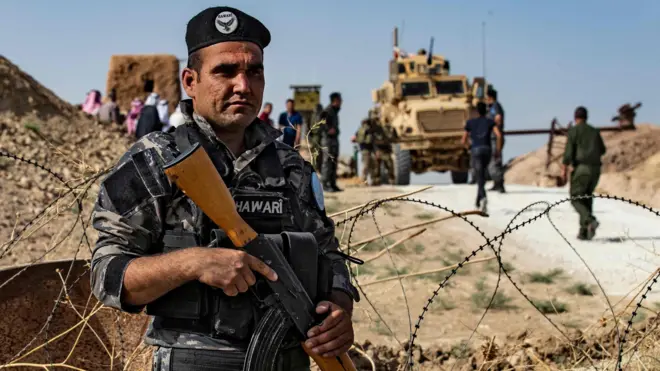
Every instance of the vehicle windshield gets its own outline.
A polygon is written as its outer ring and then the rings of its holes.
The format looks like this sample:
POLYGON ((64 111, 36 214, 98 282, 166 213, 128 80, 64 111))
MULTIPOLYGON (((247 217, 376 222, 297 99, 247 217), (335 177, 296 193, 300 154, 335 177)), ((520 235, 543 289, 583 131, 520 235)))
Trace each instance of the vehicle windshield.
POLYGON ((430 94, 430 88, 428 82, 410 82, 401 84, 402 92, 402 97, 417 96, 422 96, 430 94))
POLYGON ((463 80, 451 80, 447 81, 435 81, 435 85, 438 95, 444 95, 463 94, 465 93, 464 88, 464 84, 463 80))

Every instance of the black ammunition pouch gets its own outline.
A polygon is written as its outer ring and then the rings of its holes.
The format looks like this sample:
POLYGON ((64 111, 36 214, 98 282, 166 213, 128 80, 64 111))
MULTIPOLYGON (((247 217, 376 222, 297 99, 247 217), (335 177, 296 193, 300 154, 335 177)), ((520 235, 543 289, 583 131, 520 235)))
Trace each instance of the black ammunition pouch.
MULTIPOLYGON (((146 313, 151 316, 166 317, 191 320, 200 320, 209 313, 209 302, 207 292, 209 287, 197 281, 191 281, 170 291, 146 306, 146 313)), ((200 244, 195 233, 183 231, 166 231, 163 240, 163 252, 165 253, 184 248, 199 246, 200 244)))

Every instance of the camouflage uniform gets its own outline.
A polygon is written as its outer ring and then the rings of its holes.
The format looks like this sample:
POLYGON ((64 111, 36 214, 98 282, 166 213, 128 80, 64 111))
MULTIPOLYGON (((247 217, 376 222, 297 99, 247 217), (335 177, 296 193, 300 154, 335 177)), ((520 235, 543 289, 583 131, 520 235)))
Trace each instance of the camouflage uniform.
MULTIPOLYGON (((153 132, 142 138, 131 146, 101 185, 93 216, 93 224, 99 235, 92 257, 91 270, 91 284, 94 294, 104 305, 131 313, 141 312, 144 308, 123 303, 121 295, 124 271, 131 260, 138 257, 166 253, 176 248, 195 246, 231 246, 226 237, 213 245, 212 232, 219 232, 198 207, 169 181, 162 169, 162 165, 180 154, 179 138, 163 132, 153 132), (168 241, 183 238, 195 238, 186 246, 168 247, 168 241)), ((239 205, 240 196, 249 201, 249 197, 266 201, 277 196, 284 205, 279 213, 262 210, 260 215, 239 212, 258 233, 279 233, 283 231, 313 232, 320 250, 329 251, 339 249, 332 220, 327 217, 322 201, 312 188, 314 170, 295 150, 275 140, 281 133, 257 120, 246 129, 245 138, 246 151, 236 159, 215 135, 210 125, 201 117, 193 113, 191 100, 184 100, 180 105, 187 126, 195 130, 214 150, 208 154, 239 205)), ((171 354, 185 348, 197 351, 232 352, 239 354, 236 362, 241 362, 240 354, 249 338, 258 316, 254 315, 250 292, 227 298, 221 290, 213 290, 195 280, 184 285, 193 286, 208 293, 206 297, 214 305, 197 320, 173 320, 154 314, 145 335, 145 343, 156 346, 154 366, 166 371, 171 354)), ((357 292, 351 284, 346 265, 331 253, 334 289, 344 291, 355 300, 359 300, 357 292)), ((309 360, 299 344, 289 352, 298 352, 298 360, 309 360)), ((183 296, 173 291, 164 295, 176 300, 183 296)), ((150 312, 150 303, 145 309, 150 312)), ((226 369, 235 369, 233 364, 226 369)), ((299 368, 307 370, 309 365, 299 368)), ((287 367, 294 368, 291 363, 287 367)))
MULTIPOLYGON (((363 182, 368 182, 368 175, 373 172, 375 161, 375 157, 373 140, 373 132, 370 120, 363 120, 356 134, 356 141, 359 147, 362 160, 362 174, 361 178, 363 182)), ((373 182, 373 175, 372 180, 373 182)))
POLYGON ((322 137, 322 127, 320 126, 314 128, 314 126, 322 120, 323 107, 319 104, 316 109, 314 122, 311 124, 310 129, 309 137, 311 142, 310 146, 315 156, 313 165, 317 172, 321 172, 324 158, 323 150, 321 145, 322 137))
POLYGON ((322 176, 324 187, 328 188, 329 191, 338 189, 336 184, 337 178, 337 163, 339 159, 339 124, 338 109, 330 105, 325 110, 326 114, 326 123, 323 127, 321 144, 325 152, 322 167, 322 176), (328 131, 332 128, 335 128, 335 133, 331 135, 328 131))
POLYGON ((374 185, 378 185, 381 184, 381 173, 383 166, 387 174, 389 184, 394 184, 395 182, 394 166, 392 156, 392 143, 397 140, 398 136, 394 128, 390 125, 381 125, 375 124, 374 137, 376 148, 376 164, 374 174, 374 185))

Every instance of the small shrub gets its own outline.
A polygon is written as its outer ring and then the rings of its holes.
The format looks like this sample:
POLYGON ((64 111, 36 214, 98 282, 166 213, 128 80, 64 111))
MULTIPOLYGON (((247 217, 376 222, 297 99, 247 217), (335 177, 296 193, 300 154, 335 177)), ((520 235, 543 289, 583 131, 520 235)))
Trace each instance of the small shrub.
MULTIPOLYGON (((499 264, 497 260, 491 260, 486 263, 486 270, 493 273, 499 273, 500 269, 500 268, 499 264)), ((503 268, 505 269, 507 273, 511 273, 515 270, 514 266, 511 263, 504 261, 502 263, 503 268)))
POLYGON ((585 296, 594 296, 593 291, 591 286, 583 283, 577 283, 573 285, 569 287, 568 287, 566 291, 571 294, 585 296))
POLYGON ((514 307, 510 303, 513 299, 505 294, 499 288, 493 298, 493 292, 485 283, 485 277, 482 277, 475 285, 476 292, 471 295, 471 299, 474 307, 478 309, 509 309, 514 307), (490 302, 492 297, 492 303, 490 302))
MULTIPOLYGON (((456 251, 448 251, 441 256, 441 260, 444 266, 448 266, 463 263, 467 254, 464 254, 463 250, 456 251)), ((470 269, 469 265, 465 265, 457 269, 457 275, 464 275, 470 273, 470 269)))
POLYGON ((564 273, 562 269, 557 268, 544 273, 540 272, 529 273, 529 281, 533 283, 538 283, 551 284, 564 273))
POLYGON ((432 312, 437 312, 455 309, 456 305, 448 299, 443 297, 437 297, 433 299, 433 301, 429 306, 429 310, 432 312))
POLYGON ((531 300, 534 304, 542 313, 546 314, 550 314, 563 313, 568 311, 568 307, 567 304, 558 301, 555 299, 550 300, 531 300))
POLYGON ((415 215, 416 218, 420 220, 430 220, 434 218, 434 214, 433 213, 423 212, 425 213, 420 213, 415 215))
POLYGON ((397 267, 397 269, 390 265, 389 265, 385 268, 385 272, 384 272, 377 278, 385 278, 394 277, 398 275, 401 276, 409 273, 410 271, 408 267, 397 267))
POLYGON ((25 128, 32 131, 36 133, 39 133, 40 131, 40 126, 34 123, 25 123, 24 125, 24 129, 25 128))
POLYGON ((380 319, 375 319, 370 325, 371 330, 378 334, 383 335, 391 335, 391 333, 389 329, 384 325, 380 319))
POLYGON ((450 353, 455 357, 458 359, 465 359, 469 357, 471 352, 470 351, 469 345, 467 341, 462 339, 461 343, 453 345, 451 348, 450 353))

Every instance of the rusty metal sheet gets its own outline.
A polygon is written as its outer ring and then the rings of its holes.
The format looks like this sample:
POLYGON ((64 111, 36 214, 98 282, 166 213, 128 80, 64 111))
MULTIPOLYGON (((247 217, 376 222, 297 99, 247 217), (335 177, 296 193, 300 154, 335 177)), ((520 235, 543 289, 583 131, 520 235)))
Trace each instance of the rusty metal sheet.
MULTIPOLYGON (((0 285, 11 279, 0 291, 0 365, 12 362, 19 353, 23 355, 40 346, 82 321, 72 308, 72 303, 80 314, 89 313, 98 301, 91 293, 88 260, 65 260, 0 269, 0 285), (65 280, 70 302, 66 302, 62 281, 57 273, 58 269, 65 280)), ((63 362, 71 350, 74 349, 66 364, 87 370, 122 370, 136 347, 141 345, 148 318, 145 314, 131 315, 105 307, 89 319, 88 324, 78 339, 82 325, 18 361, 20 363, 45 364, 63 362), (106 350, 115 355, 112 360, 106 350)), ((151 361, 150 348, 142 349, 126 369, 135 370, 149 369, 148 365, 151 361)), ((35 368, 12 367, 19 370, 35 368)))

